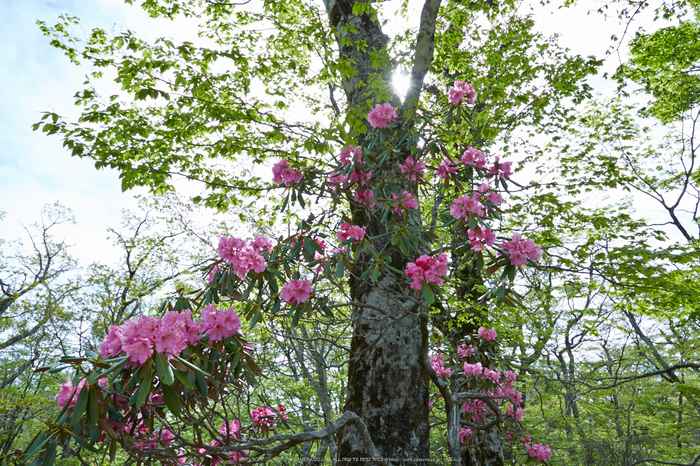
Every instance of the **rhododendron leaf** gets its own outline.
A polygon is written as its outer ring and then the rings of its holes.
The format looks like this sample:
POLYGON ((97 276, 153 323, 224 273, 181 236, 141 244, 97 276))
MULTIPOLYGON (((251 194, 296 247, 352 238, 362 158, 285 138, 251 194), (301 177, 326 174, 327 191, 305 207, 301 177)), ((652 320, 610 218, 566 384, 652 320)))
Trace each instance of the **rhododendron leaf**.
POLYGON ((303 312, 303 308, 299 306, 298 305, 294 311, 293 317, 291 323, 292 326, 295 327, 298 325, 300 319, 303 312))
POLYGON ((99 450, 85 441, 82 437, 71 431, 69 431, 70 434, 79 445, 87 450, 92 452, 95 453, 99 453, 99 450))
POLYGON ((90 388, 88 392, 87 405, 87 421, 90 426, 96 426, 98 418, 98 408, 97 404, 98 398, 96 385, 90 385, 90 388))
POLYGON ((89 391, 87 386, 83 386, 78 396, 77 400, 73 409, 71 421, 69 426, 75 426, 80 420, 83 416, 88 400, 88 391, 89 391))
POLYGON ((508 265, 504 268, 507 273, 508 279, 512 282, 514 281, 517 269, 514 265, 508 265))
POLYGON ((172 385, 174 381, 174 376, 172 368, 169 362, 165 358, 162 354, 156 352, 156 371, 158 376, 163 384, 168 385, 172 385))
POLYGON ((492 275, 494 273, 499 269, 500 265, 498 264, 494 264, 486 269, 484 272, 485 275, 488 276, 492 275))
POLYGON ((409 249, 406 244, 403 238, 404 237, 401 237, 399 243, 398 243, 400 251, 406 256, 408 256, 410 253, 409 249))
POLYGON ((344 274, 344 257, 339 257, 335 273, 336 278, 342 278, 344 274))
POLYGON ((471 246, 471 244, 470 243, 466 243, 458 247, 454 250, 456 254, 462 254, 470 250, 471 246))
POLYGON ((506 285, 502 284, 497 288, 496 292, 497 302, 500 305, 503 301, 503 300, 505 293, 505 286, 506 285))
POLYGON ((513 308, 517 308, 518 307, 514 301, 508 296, 504 296, 503 303, 508 306, 513 308))
POLYGON ((202 373, 198 372, 195 375, 195 384, 197 388, 197 389, 203 396, 207 396, 208 394, 208 387, 207 383, 206 378, 202 373))
POLYGON ((371 279, 372 283, 375 283, 377 281, 379 273, 379 267, 376 265, 375 265, 372 270, 372 275, 371 279))
POLYGON ((468 224, 469 228, 473 230, 476 229, 477 225, 476 219, 475 215, 474 215, 470 213, 468 219, 468 224))
POLYGON ((391 244, 393 245, 397 245, 399 242, 401 238, 401 235, 397 234, 396 234, 392 237, 391 244))
POLYGON ((178 417, 181 413, 181 404, 177 393, 174 388, 168 385, 161 385, 161 389, 163 393, 163 399, 166 405, 171 412, 171 413, 178 417))
MULTIPOLYGON (((193 384, 186 376, 179 372, 179 371, 176 370, 173 372, 176 379, 185 387, 190 390, 191 390, 195 389, 193 384)), ((188 374, 195 374, 191 371, 189 371, 188 374)))
POLYGON ((281 304, 281 300, 278 298, 276 298, 273 304, 272 311, 274 313, 278 313, 280 309, 281 304))
POLYGON ((48 466, 53 465, 56 457, 57 451, 58 441, 54 440, 49 448, 49 449, 42 463, 42 466, 48 466))
POLYGON ((423 280, 423 288, 422 286, 423 295, 428 305, 432 305, 435 301, 435 298, 431 285, 423 280))
POLYGON ((261 310, 259 309, 258 309, 253 316, 249 325, 249 328, 252 329, 256 325, 260 318, 261 314, 261 310))
POLYGON ((98 359, 99 358, 98 354, 93 351, 86 351, 85 353, 87 357, 94 359, 98 359))
POLYGON ((46 438, 47 431, 41 430, 36 436, 30 445, 25 452, 22 458, 22 463, 25 464, 29 462, 29 461, 39 449, 49 441, 52 437, 46 438))
POLYGON ((48 370, 48 374, 52 374, 63 371, 66 368, 70 366, 57 366, 59 367, 55 367, 48 370))
POLYGON ((152 366, 148 368, 146 375, 142 379, 140 384, 136 392, 129 402, 129 404, 133 404, 137 409, 141 407, 146 400, 151 389, 153 375, 152 372, 152 366))

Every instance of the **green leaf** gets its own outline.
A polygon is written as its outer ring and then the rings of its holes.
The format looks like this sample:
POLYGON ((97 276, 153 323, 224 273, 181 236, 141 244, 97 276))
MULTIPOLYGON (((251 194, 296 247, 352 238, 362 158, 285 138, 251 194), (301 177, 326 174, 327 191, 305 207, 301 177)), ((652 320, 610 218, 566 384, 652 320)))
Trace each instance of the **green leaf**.
POLYGON ((152 367, 149 367, 146 372, 135 394, 130 401, 130 404, 134 404, 135 408, 140 408, 145 402, 150 392, 152 384, 153 376, 153 371, 152 367))
POLYGON ((87 386, 83 386, 79 394, 75 405, 73 411, 70 426, 75 426, 80 420, 82 418, 86 408, 88 400, 88 392, 89 390, 87 386))
POLYGON ((98 399, 97 392, 97 385, 91 385, 88 393, 87 408, 86 406, 87 416, 87 421, 90 426, 96 426, 98 419, 98 408, 97 403, 98 399))
POLYGON ((174 377, 173 370, 171 365, 162 354, 156 352, 156 358, 155 358, 157 374, 163 384, 168 385, 172 385, 174 381, 174 377))
POLYGON ((427 284, 424 280, 423 283, 423 288, 422 286, 423 295, 428 305, 432 305, 435 301, 435 297, 432 288, 428 282, 427 284))
POLYGON ((175 378, 185 387, 188 389, 193 390, 194 386, 183 374, 178 371, 174 371, 175 378))
POLYGON ((342 278, 344 273, 344 260, 341 256, 338 260, 338 262, 335 273, 336 278, 342 278))
POLYGON ((203 396, 207 396, 208 394, 208 385, 206 379, 206 377, 201 373, 197 372, 195 375, 195 384, 198 390, 203 396))
POLYGON ((161 385, 161 389, 163 392, 163 397, 166 405, 171 412, 176 416, 180 416, 181 412, 181 404, 177 393, 173 387, 168 385, 161 385))

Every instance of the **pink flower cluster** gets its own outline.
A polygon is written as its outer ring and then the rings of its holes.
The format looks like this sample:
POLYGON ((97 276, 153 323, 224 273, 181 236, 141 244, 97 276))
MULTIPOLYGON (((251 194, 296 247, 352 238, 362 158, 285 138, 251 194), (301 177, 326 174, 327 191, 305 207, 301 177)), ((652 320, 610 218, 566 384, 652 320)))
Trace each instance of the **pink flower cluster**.
POLYGON ((533 446, 527 445, 526 446, 527 455, 540 461, 545 461, 549 459, 552 454, 551 450, 549 446, 545 445, 544 446, 540 443, 533 446))
POLYGON ((289 168, 289 164, 286 160, 282 159, 278 163, 274 165, 272 169, 273 175, 273 183, 278 184, 284 183, 288 187, 293 185, 301 180, 302 175, 301 171, 289 168))
POLYGON ((468 83, 458 80, 454 82, 455 86, 448 91, 448 98, 449 102, 455 105, 459 105, 464 98, 466 98, 467 103, 472 104, 476 101, 476 94, 474 89, 472 85, 468 83))
POLYGON ((485 183, 479 186, 479 193, 485 193, 485 197, 483 194, 480 199, 484 202, 490 202, 494 204, 494 205, 498 205, 502 203, 502 196, 495 191, 493 191, 489 185, 485 183))
POLYGON ((479 233, 475 230, 469 229, 468 232, 468 237, 471 245, 470 249, 476 251, 481 251, 484 247, 484 245, 488 246, 492 246, 496 239, 496 235, 487 227, 481 227, 479 233))
POLYGON ((279 405, 279 409, 275 410, 270 407, 262 407, 249 411, 253 420, 253 425, 261 431, 265 427, 270 427, 276 420, 278 416, 284 420, 287 420, 287 415, 283 413, 287 410, 283 405, 279 405))
POLYGON ((478 330, 478 335, 485 341, 495 341, 497 334, 496 330, 494 329, 493 328, 487 331, 482 325, 478 330))
POLYGON ((100 354, 102 358, 112 357, 125 353, 133 364, 142 365, 153 353, 154 349, 159 353, 177 357, 188 344, 194 344, 202 338, 201 332, 204 327, 192 320, 192 314, 190 310, 186 310, 181 313, 170 311, 161 318, 142 317, 129 320, 120 326, 114 325, 110 327, 109 331, 100 347, 100 354))
POLYGON ((212 304, 208 304, 201 312, 201 319, 203 328, 203 332, 207 334, 212 342, 220 341, 236 334, 241 328, 241 320, 232 307, 226 311, 220 311, 212 304))
POLYGON ((458 172, 458 166, 451 161, 447 158, 444 158, 440 163, 436 171, 438 177, 445 179, 449 179, 450 177, 458 172))
MULTIPOLYGON (((80 380, 77 386, 74 386, 69 376, 66 381, 61 387, 56 397, 57 402, 62 409, 69 402, 69 408, 73 408, 76 402, 78 397, 84 386, 88 386, 85 378, 80 380)), ((105 385, 109 381, 105 378, 98 380, 99 386, 105 385)))
POLYGON ((371 189, 364 190, 358 189, 354 195, 354 200, 360 204, 364 204, 369 207, 373 207, 377 202, 373 201, 374 194, 371 189))
POLYGON ((363 155, 362 146, 353 146, 349 145, 344 149, 340 152, 340 158, 341 164, 343 168, 347 168, 351 164, 356 162, 362 164, 363 164, 362 155, 363 155))
POLYGON ((461 158, 462 163, 468 165, 472 165, 481 170, 486 166, 486 158, 484 154, 479 150, 474 148, 475 147, 470 146, 463 154, 461 158))
POLYGON ((397 112, 397 108, 393 107, 389 102, 384 102, 386 103, 376 105, 368 114, 368 121, 373 128, 388 128, 390 123, 396 123, 396 118, 398 118, 397 112))
POLYGON ((232 237, 221 237, 217 249, 218 256, 232 266, 233 271, 241 280, 245 279, 248 272, 253 271, 258 274, 266 270, 267 263, 262 254, 269 253, 272 249, 272 243, 262 235, 256 234, 254 241, 250 242, 232 237))
POLYGON ((512 162, 499 162, 499 158, 497 155, 494 165, 487 171, 487 175, 498 176, 508 179, 512 174, 512 162))
POLYGON ((451 368, 444 368, 444 360, 442 354, 438 354, 430 357, 430 362, 432 367, 435 371, 438 377, 444 376, 449 378, 451 374, 451 368))
POLYGON ((392 199, 399 202, 394 206, 394 210, 397 214, 401 214, 407 209, 418 209, 419 205, 412 194, 407 191, 404 191, 399 198, 396 194, 392 194, 392 199))
POLYGON ((414 161, 413 157, 408 157, 405 162, 405 164, 399 164, 402 174, 409 180, 416 180, 420 178, 424 175, 426 167, 425 161, 422 160, 414 161))
POLYGON ((471 197, 466 197, 464 194, 456 198, 453 204, 450 208, 450 214, 457 219, 467 219, 470 211, 471 212, 482 218, 485 214, 484 207, 475 196, 471 197))
POLYGON ((533 240, 531 239, 522 240, 520 234, 514 234, 511 241, 504 241, 501 245, 510 258, 510 261, 513 266, 519 267, 527 264, 528 259, 534 261, 541 259, 543 252, 541 248, 536 246, 533 240))
POLYGON ((341 224, 340 230, 337 234, 339 241, 343 242, 349 239, 353 239, 355 241, 361 241, 365 238, 366 227, 362 227, 344 222, 345 223, 341 224))
POLYGON ((467 348, 466 344, 462 344, 457 350, 459 358, 463 359, 475 355, 475 351, 473 345, 470 344, 467 348))
MULTIPOLYGON (((223 422, 218 432, 223 436, 221 438, 212 440, 211 442, 207 443, 207 446, 216 447, 227 445, 227 437, 229 436, 236 439, 240 438, 240 433, 241 429, 239 420, 235 420, 227 424, 223 422)), ((241 451, 232 451, 228 452, 228 459, 227 464, 243 461, 246 459, 244 455, 245 450, 241 451)), ((211 466, 215 466, 224 462, 219 459, 212 458, 211 462, 211 466)), ((206 454, 208 450, 201 448, 197 450, 201 454, 206 454)), ((193 466, 201 466, 201 463, 194 463, 193 466)))
POLYGON ((289 282, 284 284, 281 291, 281 296, 283 300, 289 304, 302 303, 307 301, 313 289, 312 284, 309 280, 292 280, 289 282))
POLYGON ((442 252, 436 259, 426 255, 421 256, 413 263, 407 263, 406 275, 413 280, 411 287, 421 291, 423 285, 422 282, 424 280, 428 283, 434 283, 440 286, 444 283, 442 277, 446 275, 448 270, 447 265, 447 256, 442 252))
POLYGON ((459 432, 459 438, 460 444, 464 444, 466 441, 470 439, 471 429, 469 428, 461 428, 459 432))

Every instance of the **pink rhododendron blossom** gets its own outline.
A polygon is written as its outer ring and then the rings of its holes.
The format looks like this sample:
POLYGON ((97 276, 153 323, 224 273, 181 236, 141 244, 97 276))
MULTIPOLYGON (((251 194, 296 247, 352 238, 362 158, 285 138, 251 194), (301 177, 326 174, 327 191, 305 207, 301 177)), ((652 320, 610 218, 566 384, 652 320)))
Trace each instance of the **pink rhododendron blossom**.
POLYGON ((512 385, 515 381, 517 377, 517 375, 513 372, 509 370, 505 372, 506 379, 506 383, 508 386, 512 386, 512 385))
POLYGON ((211 269, 208 274, 207 279, 207 283, 211 283, 212 282, 217 271, 222 270, 221 264, 215 264, 211 269))
POLYGON ((260 407, 250 411, 251 417, 253 421, 254 426, 260 430, 265 426, 269 427, 275 422, 277 413, 270 407, 260 407))
POLYGON ((341 151, 340 156, 340 161, 343 168, 346 168, 353 163, 363 164, 362 153, 363 155, 362 146, 353 146, 349 145, 341 151))
POLYGON ((497 155, 493 166, 489 168, 489 169, 486 173, 489 175, 500 176, 507 179, 512 175, 512 162, 499 162, 499 158, 497 155))
POLYGON ((217 253, 224 261, 232 266, 233 271, 241 280, 245 279, 247 274, 251 271, 258 273, 265 271, 267 267, 267 262, 261 253, 271 251, 272 245, 268 239, 261 235, 256 235, 255 240, 250 242, 231 237, 221 237, 217 249, 217 253))
POLYGON ((505 438, 507 439, 505 440, 512 440, 513 438, 513 434, 506 434, 505 438))
POLYGON ((483 197, 484 201, 493 203, 494 205, 498 205, 502 203, 503 199, 501 195, 498 193, 494 191, 490 191, 483 197))
POLYGON ((489 228, 485 227, 481 227, 481 231, 479 234, 477 231, 470 229, 468 231, 468 237, 470 241, 471 248, 470 249, 475 251, 479 251, 483 249, 484 245, 488 246, 492 246, 495 242, 496 238, 495 234, 489 228))
POLYGON ((500 371, 493 371, 487 368, 484 368, 481 376, 483 380, 491 379, 491 380, 494 384, 498 384, 499 381, 501 377, 501 375, 500 371))
POLYGON ((219 431, 222 435, 226 436, 230 436, 234 438, 239 438, 241 429, 240 421, 236 420, 227 423, 221 424, 219 431))
POLYGON ((376 105, 368 114, 368 121, 373 128, 388 128, 389 123, 396 123, 396 118, 398 118, 397 112, 397 108, 393 107, 390 103, 386 102, 385 103, 376 105))
POLYGON ((435 371, 438 377, 444 376, 449 378, 451 374, 451 368, 444 368, 444 360, 442 354, 438 354, 430 357, 430 362, 432 367, 435 371))
POLYGON ((459 432, 459 440, 461 444, 463 444, 468 440, 470 439, 471 429, 469 428, 461 428, 459 432))
POLYGON ((462 163, 474 166, 478 169, 483 169, 486 165, 486 157, 481 151, 470 146, 463 154, 461 158, 462 163))
POLYGON ((353 239, 355 241, 359 241, 363 240, 366 232, 366 227, 362 227, 344 222, 340 228, 342 230, 337 233, 338 239, 343 242, 349 239, 353 239))
POLYGON ((288 187, 293 185, 301 180, 302 175, 301 171, 289 168, 289 164, 286 160, 282 159, 278 163, 274 165, 272 169, 273 175, 273 183, 278 184, 284 183, 288 187))
POLYGON ((432 410, 434 406, 434 403, 431 401, 429 401, 428 406, 429 410, 432 410))
POLYGON ((307 301, 312 291, 312 283, 308 280, 292 280, 282 286, 281 295, 282 299, 289 304, 302 303, 307 301))
POLYGON ((397 214, 401 214, 406 209, 418 209, 419 205, 413 196, 408 191, 404 191, 399 197, 395 194, 391 194, 394 201, 400 201, 394 206, 394 210, 397 214))
POLYGON ((522 240, 520 234, 514 234, 511 241, 503 241, 502 245, 501 245, 510 258, 511 264, 514 266, 519 267, 527 264, 528 259, 535 261, 541 259, 543 252, 541 248, 536 246, 533 240, 531 239, 522 240))
MULTIPOLYGON (((515 416, 514 417, 516 421, 520 421, 522 418, 524 413, 524 409, 522 407, 518 407, 515 412, 515 416)), ((528 440, 529 442, 529 439, 528 440)))
POLYGON ((463 359, 470 356, 474 356, 475 355, 475 351, 473 345, 470 344, 467 348, 466 344, 462 344, 457 350, 459 358, 463 359))
POLYGON ((483 372, 483 368, 482 363, 478 362, 474 364, 470 364, 467 362, 465 362, 463 367, 464 375, 467 376, 480 377, 483 372))
POLYGON ((71 379, 68 377, 65 383, 61 387, 56 397, 57 402, 62 409, 68 402, 69 408, 73 408, 82 389, 86 384, 86 379, 81 379, 77 386, 73 386, 71 379))
POLYGON ((367 190, 362 190, 358 189, 354 195, 354 199, 357 203, 364 204, 369 207, 373 207, 376 203, 373 199, 374 195, 373 191, 369 189, 367 190))
POLYGON ((467 103, 472 104, 476 101, 476 94, 474 89, 472 85, 468 83, 458 80, 454 82, 455 86, 448 91, 448 98, 449 102, 455 105, 459 105, 462 100, 466 98, 467 103))
POLYGON ((411 287, 421 291, 422 288, 422 281, 429 283, 434 283, 440 286, 444 283, 442 277, 447 274, 447 256, 442 252, 436 259, 426 255, 421 256, 413 263, 407 263, 406 275, 413 280, 411 287))
POLYGON ((444 158, 440 163, 436 171, 438 177, 445 179, 449 179, 450 177, 458 172, 458 166, 452 163, 448 158, 444 158))
POLYGON ((360 186, 367 184, 371 176, 371 171, 364 172, 356 168, 354 168, 351 172, 348 180, 350 184, 356 184, 360 186))
POLYGON ((212 304, 208 304, 201 312, 201 317, 204 333, 209 336, 210 341, 214 342, 223 340, 236 334, 241 328, 241 320, 232 307, 226 311, 219 310, 212 304))
POLYGON ((118 355, 122 351, 121 344, 121 330, 120 326, 115 325, 111 325, 107 334, 100 347, 100 356, 104 359, 114 356, 118 355))
POLYGON ((485 213, 483 205, 474 197, 469 198, 463 195, 456 197, 453 204, 450 208, 450 214, 457 219, 467 219, 470 211, 480 217, 483 217, 485 213))
POLYGON ((414 161, 413 157, 408 157, 405 162, 405 164, 399 164, 402 174, 409 180, 416 180, 424 175, 426 167, 426 163, 422 160, 414 161))
POLYGON ((328 180, 329 188, 333 193, 337 192, 338 187, 345 189, 347 185, 348 176, 341 173, 335 172, 330 176, 328 180))
POLYGON ((533 446, 525 445, 528 456, 536 459, 539 461, 545 461, 550 459, 552 453, 550 447, 546 445, 542 445, 541 443, 533 446))
POLYGON ((497 335, 495 328, 494 330, 493 328, 487 331, 482 325, 478 330, 478 334, 483 340, 488 341, 495 340, 497 335))

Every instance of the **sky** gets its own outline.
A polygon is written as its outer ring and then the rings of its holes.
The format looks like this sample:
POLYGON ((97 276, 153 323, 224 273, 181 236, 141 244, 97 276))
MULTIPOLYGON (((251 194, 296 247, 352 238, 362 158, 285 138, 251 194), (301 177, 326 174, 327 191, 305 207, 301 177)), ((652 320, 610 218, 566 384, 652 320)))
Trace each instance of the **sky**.
MULTIPOLYGON (((118 32, 134 30, 143 38, 161 36, 181 39, 183 29, 193 35, 192 23, 177 24, 164 20, 153 20, 138 7, 124 4, 122 0, 0 0, 0 209, 7 214, 0 224, 0 239, 28 238, 23 228, 40 220, 43 206, 57 201, 72 210, 75 217, 75 225, 61 225, 53 234, 73 245, 70 253, 84 265, 97 261, 110 262, 118 258, 118 252, 107 238, 107 228, 119 228, 122 209, 136 209, 135 194, 145 194, 144 190, 121 191, 118 174, 110 170, 95 170, 92 160, 74 158, 63 148, 60 138, 32 131, 31 126, 40 120, 43 111, 53 111, 66 116, 77 116, 72 97, 81 87, 88 69, 74 66, 61 52, 51 46, 36 24, 37 19, 53 25, 61 13, 78 17, 86 31, 95 26, 118 32)), ((535 19, 539 28, 548 34, 559 33, 563 44, 576 53, 604 57, 612 34, 621 36, 624 28, 615 17, 606 19, 594 11, 602 4, 592 0, 585 0, 573 9, 555 10, 551 7, 539 8, 535 19)), ((593 84, 599 92, 610 92, 614 86, 600 78, 595 78, 593 84)), ((617 64, 617 57, 606 61, 605 70, 612 71, 617 64)))

